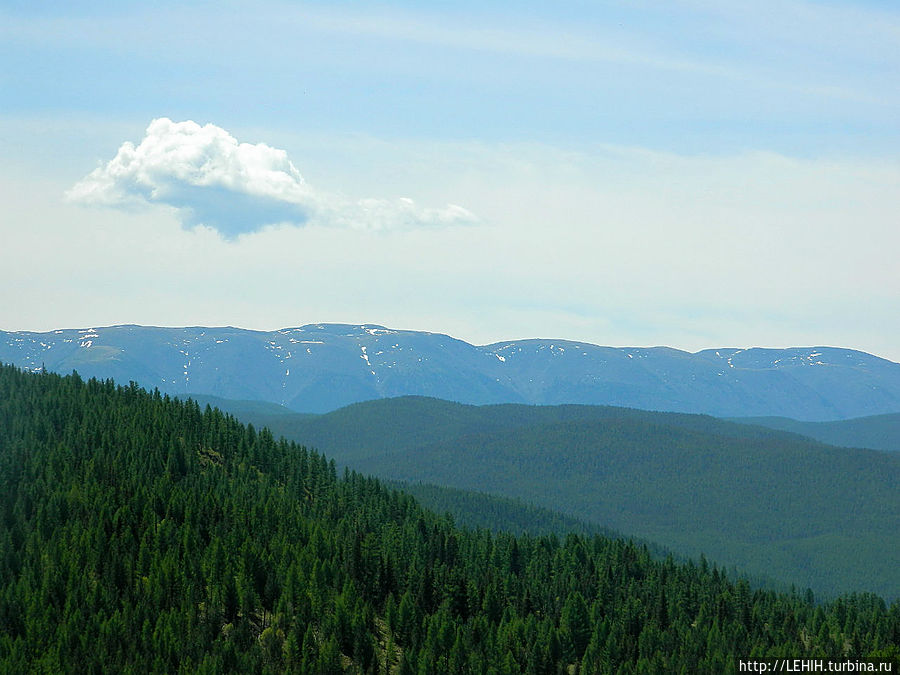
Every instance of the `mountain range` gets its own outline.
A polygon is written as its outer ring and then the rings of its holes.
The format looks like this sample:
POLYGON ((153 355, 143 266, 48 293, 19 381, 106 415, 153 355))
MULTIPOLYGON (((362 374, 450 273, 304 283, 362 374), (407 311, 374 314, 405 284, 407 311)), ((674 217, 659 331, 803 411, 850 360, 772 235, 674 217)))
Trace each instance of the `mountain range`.
POLYGON ((230 328, 165 328, 130 325, 37 332, 0 332, 0 361, 28 369, 66 373, 76 370, 83 376, 135 383, 173 395, 200 394, 277 403, 299 412, 324 413, 355 402, 408 395, 421 395, 470 404, 522 403, 535 405, 578 404, 609 405, 730 417, 787 417, 807 421, 824 421, 900 412, 900 364, 856 350, 826 347, 771 349, 709 349, 693 353, 665 347, 639 348, 607 347, 565 340, 527 339, 476 346, 443 334, 389 329, 379 325, 313 324, 269 332, 230 328))

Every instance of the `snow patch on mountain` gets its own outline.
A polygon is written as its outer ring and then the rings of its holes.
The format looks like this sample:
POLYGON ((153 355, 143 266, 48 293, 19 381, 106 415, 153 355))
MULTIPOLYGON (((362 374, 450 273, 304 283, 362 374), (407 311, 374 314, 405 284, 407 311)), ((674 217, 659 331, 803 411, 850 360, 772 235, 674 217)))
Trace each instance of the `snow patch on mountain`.
POLYGON ((37 333, 21 332, 0 333, 0 360, 31 370, 48 370, 136 382, 172 394, 205 393, 228 398, 270 400, 303 411, 320 412, 358 401, 381 397, 417 394, 470 403, 592 403, 732 416, 780 415, 813 421, 900 411, 900 365, 854 350, 823 347, 776 349, 719 348, 692 353, 666 348, 606 347, 563 340, 521 340, 478 346, 437 333, 395 330, 374 324, 312 324, 269 332, 224 328, 160 328, 133 326, 94 327, 37 333), (306 352, 300 364, 292 356, 306 352))

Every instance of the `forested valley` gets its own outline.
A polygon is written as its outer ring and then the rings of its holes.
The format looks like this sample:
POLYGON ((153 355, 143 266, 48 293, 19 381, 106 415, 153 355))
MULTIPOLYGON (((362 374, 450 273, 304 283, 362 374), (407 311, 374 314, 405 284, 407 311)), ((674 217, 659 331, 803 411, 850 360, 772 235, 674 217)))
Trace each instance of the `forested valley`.
POLYGON ((439 511, 449 510, 458 521, 483 526, 485 520, 470 518, 471 491, 506 497, 550 509, 575 519, 662 546, 678 555, 698 559, 702 553, 729 569, 783 583, 783 587, 812 588, 819 598, 869 590, 891 600, 900 596, 900 453, 834 446, 792 433, 704 416, 604 406, 466 405, 432 398, 404 397, 359 403, 324 415, 259 414, 239 402, 218 401, 244 422, 318 449, 338 464, 367 474, 412 485, 422 482, 470 492, 467 500, 439 501, 413 487, 422 502, 439 511))
POLYGON ((328 458, 210 408, 106 381, 28 373, 0 366, 0 672, 335 673, 736 673, 738 656, 900 657, 900 605, 871 594, 852 594, 821 604, 806 590, 784 593, 757 588, 704 560, 683 563, 653 557, 644 545, 600 536, 515 535, 456 527, 451 518, 426 511, 410 496, 349 470, 339 473, 328 458))

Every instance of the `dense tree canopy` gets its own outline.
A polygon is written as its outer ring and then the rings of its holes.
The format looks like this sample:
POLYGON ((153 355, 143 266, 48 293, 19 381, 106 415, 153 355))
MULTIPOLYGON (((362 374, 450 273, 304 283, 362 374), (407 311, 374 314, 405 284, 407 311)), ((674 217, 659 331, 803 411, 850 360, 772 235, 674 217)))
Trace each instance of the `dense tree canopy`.
MULTIPOLYGON (((356 404, 325 415, 258 415, 237 404, 232 410, 239 419, 318 448, 338 464, 388 481, 422 482, 520 500, 557 511, 575 519, 655 543, 680 555, 697 558, 702 552, 723 565, 782 583, 782 590, 792 584, 831 598, 851 592, 870 591, 889 599, 900 599, 900 453, 832 447, 795 434, 703 416, 601 406, 471 406, 434 399, 404 397, 356 404)), ((432 499, 438 491, 415 491, 422 503, 448 509, 465 523, 488 524, 459 502, 432 499)))
POLYGON ((516 536, 458 529, 449 518, 424 511, 412 498, 350 471, 338 478, 333 461, 213 410, 115 383, 0 368, 0 672, 62 672, 557 673, 735 672, 737 656, 898 656, 900 607, 872 595, 853 595, 822 605, 808 595, 755 590, 743 579, 733 580, 713 566, 653 559, 644 546, 597 536, 516 536))

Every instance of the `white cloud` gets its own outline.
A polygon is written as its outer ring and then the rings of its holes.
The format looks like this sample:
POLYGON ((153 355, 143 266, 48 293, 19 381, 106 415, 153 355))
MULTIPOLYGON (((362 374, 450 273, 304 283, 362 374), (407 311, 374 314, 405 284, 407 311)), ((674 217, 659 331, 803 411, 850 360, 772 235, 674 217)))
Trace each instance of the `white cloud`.
MULTIPOLYGON (((584 145, 578 149, 536 144, 409 140, 277 130, 243 130, 237 137, 277 139, 290 158, 303 158, 304 177, 320 191, 358 195, 411 195, 422 205, 442 204, 446 194, 477 212, 486 226, 410 228, 388 233, 376 231, 378 202, 333 201, 346 209, 316 215, 333 226, 274 227, 229 244, 208 227, 180 233, 176 209, 144 209, 133 213, 80 209, 57 199, 70 181, 72 160, 97 147, 116 147, 134 128, 97 119, 71 120, 58 124, 30 119, 0 126, 5 137, 33 139, 29 146, 0 146, 0 240, 0 281, 11 291, 0 297, 4 329, 48 329, 96 324, 229 325, 271 329, 320 321, 365 322, 443 332, 478 343, 522 337, 562 337, 616 345, 666 345, 690 350, 726 346, 838 345, 857 348, 899 361, 900 291, 895 270, 900 238, 900 165, 895 158, 840 157, 804 158, 758 152, 688 155, 617 146, 584 145), (333 219, 356 210, 372 230, 360 231, 333 219)), ((397 220, 400 200, 387 200, 383 208, 397 220)))
POLYGON ((175 207, 184 226, 206 225, 215 229, 227 239, 258 230, 267 225, 286 223, 294 225, 313 224, 379 230, 473 223, 476 217, 464 208, 454 205, 439 209, 418 207, 412 199, 364 199, 354 202, 315 190, 307 183, 284 151, 264 144, 241 143, 225 130, 212 124, 201 126, 193 121, 175 122, 167 118, 152 120, 140 145, 124 142, 112 160, 96 169, 72 187, 66 194, 71 201, 82 204, 130 209, 155 204, 175 207))

